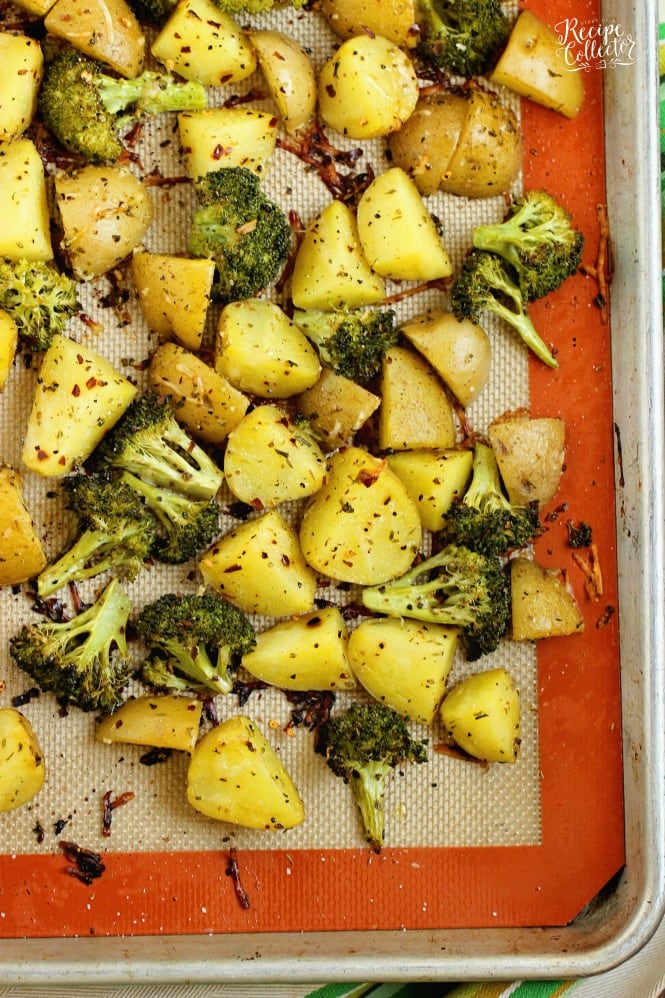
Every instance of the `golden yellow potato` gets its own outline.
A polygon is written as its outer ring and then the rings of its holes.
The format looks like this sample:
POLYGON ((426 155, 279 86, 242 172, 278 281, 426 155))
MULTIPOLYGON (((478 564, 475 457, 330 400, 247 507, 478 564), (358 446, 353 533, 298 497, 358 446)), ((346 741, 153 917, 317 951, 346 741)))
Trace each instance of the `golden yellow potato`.
POLYGON ((383 36, 363 33, 342 43, 320 71, 318 86, 318 100, 319 114, 323 122, 341 134, 353 139, 367 139, 384 136, 398 129, 410 116, 417 104, 419 93, 418 79, 411 59, 396 45, 383 36))
POLYGON ((385 460, 374 457, 361 448, 351 446, 330 456, 326 481, 307 507, 301 521, 300 540, 303 554, 309 564, 317 571, 337 580, 365 585, 379 584, 402 574, 410 567, 421 543, 422 531, 417 508, 399 479, 391 470, 385 460))
POLYGON ((160 695, 145 695, 129 699, 114 712, 101 718, 95 729, 95 740, 106 744, 123 743, 192 752, 198 739, 202 712, 202 701, 191 697, 164 694, 160 695))
POLYGON ((495 668, 485 672, 473 674, 462 680, 445 696, 440 711, 440 717, 445 730, 457 745, 470 755, 485 762, 514 763, 518 756, 521 734, 521 712, 519 692, 512 677, 505 669, 495 668))
POLYGON ((281 32, 273 30, 251 31, 249 36, 271 96, 277 107, 282 121, 288 132, 295 132, 309 122, 315 112, 317 97, 317 83, 314 69, 310 56, 296 40, 281 32))
POLYGON ((489 337, 482 327, 468 319, 460 321, 449 311, 435 310, 417 316, 401 325, 400 331, 406 338, 427 360, 451 390, 462 406, 467 407, 476 399, 489 377, 492 353, 489 337))
POLYGON ((396 346, 385 351, 381 384, 382 403, 379 412, 378 440, 381 450, 411 450, 419 448, 453 448, 456 437, 456 429, 452 406, 445 390, 431 366, 418 354, 404 347, 396 346))
POLYGON ((408 619, 386 617, 363 620, 350 634, 348 648, 349 659, 356 678, 374 698, 418 723, 431 724, 444 695, 448 676, 452 668, 458 636, 455 628, 408 619))
POLYGON ((57 333, 43 357, 23 443, 22 460, 27 468, 44 476, 64 476, 88 458, 102 438, 120 418, 136 395, 137 387, 117 371, 109 361, 88 347, 57 333))
POLYGON ((125 0, 57 0, 45 16, 44 25, 48 33, 67 42, 91 58, 106 64, 120 75, 129 78, 136 77, 143 69, 145 54, 145 35, 134 13, 125 0))
POLYGON ((468 109, 467 99, 463 95, 445 91, 421 97, 413 113, 400 129, 388 136, 388 144, 392 163, 402 168, 411 176, 422 195, 430 195, 438 191, 447 173, 450 160, 457 146, 468 109))
POLYGON ((210 0, 181 0, 175 7, 151 45, 151 54, 172 72, 177 73, 185 79, 209 86, 221 86, 244 79, 253 73, 257 64, 255 52, 246 34, 235 20, 210 0))
POLYGON ((1 31, 0 36, 0 58, 3 68, 0 77, 0 140, 12 139, 21 135, 30 124, 36 109, 38 92, 43 72, 43 58, 41 46, 38 41, 27 36, 1 31))
POLYGON ((336 35, 345 39, 354 37, 368 31, 376 35, 381 35, 402 48, 413 48, 417 44, 419 33, 416 25, 417 17, 414 0, 322 0, 321 11, 327 22, 336 35))
POLYGON ((0 256, 13 260, 48 261, 53 259, 53 249, 51 240, 49 207, 47 197, 45 173, 41 158, 35 144, 27 138, 17 138, 0 144, 0 217, 2 221, 0 228, 0 256))
POLYGON ((383 277, 394 279, 425 282, 450 276, 452 272, 451 262, 433 219, 425 206, 415 183, 401 167, 393 167, 375 178, 361 196, 357 209, 358 233, 363 250, 372 269, 383 277))
POLYGON ((241 105, 225 107, 213 107, 198 111, 181 112, 178 116, 179 137, 184 156, 187 175, 194 180, 209 172, 224 168, 239 167, 250 169, 258 175, 265 174, 275 151, 278 121, 275 114, 241 105))
POLYGON ((565 452, 565 425, 562 419, 555 417, 545 417, 531 418, 527 412, 521 410, 511 414, 507 414, 492 422, 488 429, 490 443, 494 451, 502 478, 510 499, 516 505, 527 505, 535 500, 542 506, 551 500, 557 492, 564 466, 565 452))
POLYGON ((40 573, 46 564, 47 558, 23 495, 23 482, 19 473, 7 464, 0 465, 0 586, 14 585, 27 581, 40 573))
POLYGON ((89 165, 74 173, 60 174, 55 178, 55 194, 63 229, 62 247, 68 256, 76 280, 87 281, 106 273, 130 255, 141 242, 152 221, 152 202, 146 187, 137 176, 122 166, 101 167, 89 165))
POLYGON ((191 351, 200 349, 204 333, 215 269, 214 261, 135 251, 132 257, 132 275, 142 312, 149 327, 163 339, 174 338, 191 351))
POLYGON ((14 320, 10 314, 4 310, 0 309, 0 392, 3 391, 12 367, 18 344, 18 332, 16 324, 14 320))
POLYGON ((223 309, 219 317, 215 349, 215 369, 240 390, 259 397, 288 398, 314 385, 319 378, 321 367, 317 352, 304 334, 277 304, 265 299, 250 299, 228 303, 223 309))
POLYGON ((523 10, 519 15, 512 29, 507 43, 490 78, 492 83, 505 86, 524 97, 528 98, 571 119, 577 116, 584 99, 583 73, 577 67, 574 56, 566 45, 553 29, 529 10, 523 10))
POLYGON ((341 609, 330 606, 283 621, 258 634, 255 647, 242 658, 242 666, 255 677, 283 689, 306 691, 311 690, 346 690, 355 688, 356 684, 347 655, 348 631, 341 609))
POLYGON ((295 528, 276 510, 270 510, 258 517, 243 523, 219 539, 199 560, 199 568, 205 582, 236 606, 248 613, 276 617, 283 617, 313 610, 317 584, 316 574, 304 559, 295 528))
POLYGON ((371 269, 361 246, 355 215, 350 207, 342 201, 332 200, 307 227, 295 258, 291 281, 291 297, 296 308, 329 310, 345 307, 350 309, 377 304, 385 297, 384 280, 371 269))
POLYGON ((243 714, 227 719, 207 733, 198 743, 192 753, 187 775, 187 800, 197 810, 211 818, 250 828, 270 830, 288 829, 301 824, 305 816, 304 805, 296 787, 277 754, 253 720, 243 714))
POLYGON ((402 482, 416 504, 424 528, 433 531, 440 531, 445 516, 454 500, 464 495, 471 475, 474 454, 471 450, 436 448, 411 450, 389 453, 386 457, 388 464, 402 482))
POLYGON ((45 779, 45 768, 43 756, 37 737, 28 719, 18 710, 12 707, 0 708, 0 812, 10 811, 27 803, 35 797, 42 787, 45 779))
POLYGON ((556 569, 547 569, 536 562, 525 558, 515 558, 510 561, 511 578, 512 634, 513 640, 522 641, 580 633, 584 630, 584 621, 573 592, 556 569))
POLYGON ((232 430, 240 424, 250 404, 249 398, 234 387, 219 373, 196 354, 173 342, 167 342, 160 345, 152 356, 149 371, 149 385, 156 394, 167 396, 172 399, 177 419, 198 439, 217 445, 224 443, 232 430))

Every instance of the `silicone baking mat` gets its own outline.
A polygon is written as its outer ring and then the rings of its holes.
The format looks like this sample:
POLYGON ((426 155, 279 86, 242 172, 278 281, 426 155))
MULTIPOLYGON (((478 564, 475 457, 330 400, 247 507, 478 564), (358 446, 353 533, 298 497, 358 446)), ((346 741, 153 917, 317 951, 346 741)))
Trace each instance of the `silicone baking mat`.
MULTIPOLYGON (((539 562, 565 570, 585 616, 585 634, 528 645, 507 642, 472 669, 505 665, 517 679, 523 704, 522 747, 516 765, 483 769, 435 751, 442 732, 413 729, 430 740, 429 761, 392 780, 387 794, 387 845, 379 856, 367 851, 348 786, 331 776, 306 727, 291 725, 293 707, 279 691, 256 691, 242 708, 234 694, 217 704, 221 719, 241 710, 257 720, 287 765, 306 803, 307 819, 298 829, 268 835, 214 822, 193 811, 185 802, 186 756, 175 753, 163 765, 145 766, 139 746, 103 746, 94 741, 95 717, 71 709, 65 716, 49 695, 31 700, 22 708, 37 730, 48 767, 47 783, 32 804, 0 817, 0 935, 12 936, 179 933, 566 924, 623 864, 620 686, 615 553, 615 449, 620 462, 620 441, 613 426, 609 327, 597 300, 598 284, 582 272, 530 310, 536 326, 556 346, 560 367, 554 371, 531 359, 507 331, 487 321, 493 352, 491 381, 467 413, 470 426, 482 433, 491 419, 507 410, 528 405, 533 415, 561 416, 566 422, 566 467, 559 493, 543 514, 548 530, 535 546, 539 562), (568 545, 566 519, 592 523, 604 583, 600 599, 586 592, 586 577, 568 545), (87 885, 69 875, 59 842, 66 839, 101 854, 104 875, 87 885), (135 795, 114 813, 110 837, 102 834, 103 796, 135 795), (232 853, 250 906, 240 905, 228 870, 232 853)), ((524 163, 519 188, 545 187, 568 207, 585 237, 584 263, 594 267, 600 242, 599 207, 604 204, 602 67, 592 61, 582 65, 586 94, 583 110, 573 122, 511 97, 524 129, 524 163)), ((143 362, 157 343, 143 322, 125 272, 126 302, 104 278, 81 289, 87 321, 72 319, 67 331, 110 359, 141 385, 143 362)), ((287 151, 278 148, 264 184, 273 198, 308 222, 330 197, 319 180, 287 151)), ((161 183, 150 188, 156 216, 144 242, 150 251, 183 253, 194 202, 189 184, 161 183)), ((438 195, 427 203, 439 220, 456 270, 460 267, 474 225, 505 213, 504 198, 475 201, 438 195)), ((0 458, 20 468, 21 437, 32 399, 36 370, 17 363, 0 402, 0 458)), ((133 168, 143 177, 181 178, 184 172, 172 117, 144 131, 133 168)), ((0 649, 3 706, 33 684, 10 663, 7 639, 31 613, 24 589, 0 591, 3 638, 0 649)), ((53 500, 53 484, 25 473, 25 495, 49 555, 58 552, 66 527, 61 505, 53 500)), ((275 23, 310 46, 318 66, 336 43, 315 11, 287 12, 252 24, 275 23)), ((160 566, 142 573, 128 591, 137 606, 159 592, 200 584, 191 564, 181 571, 160 566)), ((559 29, 602 23, 595 0, 528 6, 559 29)), ((443 291, 400 302, 399 318, 447 301, 443 291)), ((255 106, 268 107, 259 77, 220 91, 217 100, 252 89, 255 106)), ((363 154, 377 174, 385 164, 383 146, 372 143, 363 154)), ((450 683, 473 668, 459 656, 450 683)))

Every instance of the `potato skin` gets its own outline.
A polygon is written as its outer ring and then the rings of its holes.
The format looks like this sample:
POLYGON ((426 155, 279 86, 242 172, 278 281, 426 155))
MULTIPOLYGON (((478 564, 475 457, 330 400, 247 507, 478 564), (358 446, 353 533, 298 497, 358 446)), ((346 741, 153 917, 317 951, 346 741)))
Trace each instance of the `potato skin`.
POLYGON ((496 196, 510 189, 520 169, 522 157, 521 133, 515 114, 494 95, 481 90, 474 90, 467 94, 450 92, 420 97, 413 113, 400 129, 387 138, 393 164, 402 167, 412 178, 423 196, 440 190, 451 194, 473 198, 496 196))
POLYGON ((487 762, 514 763, 518 756, 521 726, 521 714, 519 693, 513 679, 505 669, 498 668, 479 673, 475 673, 460 681, 443 700, 440 715, 445 730, 457 745, 475 758, 487 762))
POLYGON ((27 803, 35 797, 43 785, 46 773, 42 752, 36 735, 28 719, 15 707, 0 708, 0 813, 13 810, 27 803))

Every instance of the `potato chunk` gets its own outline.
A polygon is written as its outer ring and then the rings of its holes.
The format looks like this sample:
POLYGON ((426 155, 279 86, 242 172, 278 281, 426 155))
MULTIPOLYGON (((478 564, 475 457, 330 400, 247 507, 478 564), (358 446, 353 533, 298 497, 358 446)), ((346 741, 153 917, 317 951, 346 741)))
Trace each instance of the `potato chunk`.
POLYGON ((205 329, 215 269, 214 260, 196 259, 136 251, 132 257, 132 275, 142 312, 150 329, 166 340, 175 339, 188 350, 200 350, 205 329))
POLYGON ((513 679, 505 669, 497 668, 481 673, 476 673, 459 682, 446 696, 441 706, 440 717, 446 731, 456 744, 470 755, 483 761, 511 763, 516 761, 520 744, 521 714, 519 693, 513 679))
POLYGON ((0 32, 0 57, 3 67, 0 83, 0 140, 12 139, 21 135, 31 123, 36 109, 38 92, 43 72, 43 55, 39 42, 27 36, 0 32))
POLYGON ((215 727, 200 740, 192 753, 187 776, 187 800, 197 810, 211 818, 254 829, 277 830, 291 828, 301 823, 305 816, 304 805, 296 787, 277 754, 253 720, 240 714, 230 718, 215 727))
POLYGON ((382 400, 379 415, 378 443, 382 450, 408 450, 420 448, 452 448, 456 439, 456 429, 452 406, 445 389, 432 368, 421 356, 405 348, 397 346, 385 351, 381 387, 382 400))
POLYGON ((234 19, 223 11, 211 0, 181 0, 175 7, 153 42, 151 48, 152 55, 170 70, 191 81, 198 82, 206 86, 220 86, 243 80, 255 70, 257 63, 256 56, 247 36, 234 19))
POLYGON ((166 694, 162 695, 146 695, 129 699, 114 712, 102 718, 96 727, 95 734, 96 740, 105 744, 124 743, 192 752, 198 739, 202 708, 202 701, 189 697, 166 694))
POLYGON ((56 0, 45 18, 44 25, 48 33, 66 41, 89 57, 104 63, 124 77, 134 78, 143 70, 145 55, 145 35, 131 7, 123 0, 56 0))
POLYGON ((38 150, 30 139, 18 138, 11 141, 0 143, 0 217, 2 221, 0 228, 0 255, 12 260, 48 261, 54 258, 50 230, 50 221, 44 169, 38 150))
POLYGON ((565 425, 562 419, 555 417, 545 417, 531 418, 528 412, 520 410, 505 415, 491 423, 488 430, 490 443, 495 453, 503 481, 511 501, 514 505, 527 505, 535 500, 542 506, 551 500, 557 492, 563 470, 565 453, 565 425))
POLYGON ((512 637, 517 641, 531 640, 580 633, 584 630, 584 621, 573 593, 562 578, 558 570, 547 569, 536 562, 525 558, 516 558, 511 560, 512 637))
POLYGON ((42 752, 36 735, 28 719, 18 710, 12 707, 0 708, 0 812, 10 811, 27 803, 35 797, 42 787, 45 777, 45 767, 42 752))
POLYGON ((38 575, 46 565, 46 555, 23 496, 21 475, 8 465, 0 465, 0 586, 20 584, 38 575))

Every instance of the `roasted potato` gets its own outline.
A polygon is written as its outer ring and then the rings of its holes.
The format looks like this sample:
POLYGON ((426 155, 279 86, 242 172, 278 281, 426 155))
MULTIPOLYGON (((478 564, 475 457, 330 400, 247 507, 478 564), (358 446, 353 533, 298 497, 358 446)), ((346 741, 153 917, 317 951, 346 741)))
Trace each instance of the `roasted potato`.
POLYGON ((276 105, 285 128, 290 132, 295 132, 308 123, 314 114, 317 98, 317 84, 314 68, 309 54, 291 37, 275 30, 251 31, 249 36, 272 98, 276 105))
POLYGON ((433 531, 441 530, 444 517, 455 499, 461 499, 465 492, 471 475, 474 454, 470 449, 430 448, 390 452, 385 458, 389 465, 402 482, 416 504, 424 528, 433 531))
POLYGON ((496 668, 480 673, 475 673, 460 681, 444 698, 440 711, 440 716, 444 729, 457 745, 474 758, 487 762, 513 763, 517 759, 521 737, 521 710, 519 692, 513 679, 505 669, 496 668))
POLYGON ((278 120, 274 114, 246 106, 224 106, 195 111, 181 112, 178 116, 179 137, 185 160, 187 174, 193 181, 209 172, 230 167, 242 167, 250 170, 261 176, 266 173, 275 150, 278 120))
POLYGON ((44 20, 44 27, 49 34, 64 40, 89 57, 106 64, 120 75, 129 78, 135 77, 143 70, 145 54, 145 35, 131 7, 123 0, 56 0, 55 5, 51 6, 44 20))
POLYGON ((385 352, 381 382, 381 404, 379 412, 378 439, 381 450, 410 450, 420 448, 453 448, 456 437, 456 429, 452 406, 444 388, 431 366, 419 354, 400 346, 394 346, 385 352))
POLYGON ((317 382, 295 400, 298 412, 308 420, 314 432, 327 450, 331 451, 344 444, 350 443, 355 435, 378 408, 380 404, 380 397, 353 381, 336 373, 329 368, 323 368, 317 382))
POLYGON ((41 46, 37 40, 27 36, 0 31, 0 57, 3 67, 0 79, 0 141, 16 138, 22 134, 31 123, 37 104, 37 96, 43 72, 43 56, 41 46))
POLYGON ((256 54, 246 34, 235 20, 210 0, 184 0, 175 5, 171 14, 156 36, 151 47, 151 54, 167 67, 168 71, 175 72, 185 79, 209 86, 220 86, 240 81, 253 73, 257 64, 256 54))
POLYGON ((8 707, 0 709, 0 812, 10 811, 31 801, 42 788, 46 774, 43 756, 37 737, 28 719, 17 708, 8 707))
POLYGON ((0 466, 0 586, 14 585, 27 581, 40 573, 46 564, 47 558, 24 498, 22 478, 16 470, 6 464, 0 466))
POLYGON ((417 19, 414 0, 322 0, 321 11, 327 22, 336 35, 345 39, 360 35, 365 32, 381 35, 400 47, 408 49, 416 46, 419 36, 416 23, 417 19))
POLYGON ((508 191, 516 179, 521 166, 522 152, 521 134, 515 114, 495 95, 475 88, 467 93, 445 92, 421 97, 413 113, 400 129, 389 136, 388 141, 392 162, 410 175, 423 196, 439 190, 452 194, 474 198, 494 196, 508 191))
POLYGON ((145 695, 129 699, 114 712, 101 718, 95 730, 95 740, 106 744, 124 743, 192 752, 198 739, 203 704, 201 700, 191 697, 164 694, 160 695, 145 695))
POLYGON ((532 560, 521 557, 512 559, 510 563, 511 578, 512 640, 523 641, 580 633, 584 630, 584 621, 574 594, 559 570, 546 568, 532 560))
POLYGON ((0 255, 10 260, 48 261, 54 258, 50 229, 50 218, 44 167, 35 143, 26 138, 17 138, 0 144, 0 216, 2 223, 0 230, 0 255))
POLYGON ((511 501, 514 505, 526 505, 535 501, 542 506, 553 498, 558 489, 564 465, 565 449, 565 425, 562 419, 555 417, 544 417, 532 418, 526 410, 520 410, 507 414, 492 422, 488 429, 490 443, 495 453, 503 481, 511 501))
POLYGON ((4 390, 8 378, 12 368, 18 344, 18 330, 15 322, 12 316, 4 310, 0 308, 0 393, 4 390))
POLYGON ((173 338, 190 350, 200 350, 205 329, 215 269, 215 261, 136 251, 132 257, 132 276, 142 312, 149 327, 163 339, 169 340, 173 338))
POLYGON ((269 830, 278 830, 295 827, 305 819, 304 805, 296 787, 277 754, 253 720, 242 714, 224 721, 209 731, 198 743, 192 753, 187 775, 187 800, 197 810, 209 817, 245 827, 269 830))
POLYGON ((492 353, 489 337, 482 327, 468 319, 460 321, 449 311, 434 310, 417 316, 401 325, 400 330, 403 335, 427 360, 451 390, 462 406, 467 407, 476 399, 489 378, 492 353))

